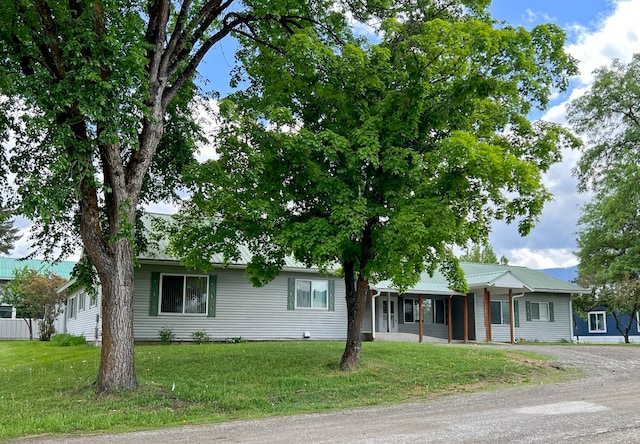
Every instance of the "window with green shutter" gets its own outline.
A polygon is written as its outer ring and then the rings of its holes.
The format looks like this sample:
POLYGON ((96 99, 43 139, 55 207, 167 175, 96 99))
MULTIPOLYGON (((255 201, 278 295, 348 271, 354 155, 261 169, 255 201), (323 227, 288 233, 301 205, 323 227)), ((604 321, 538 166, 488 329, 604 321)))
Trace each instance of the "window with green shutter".
POLYGON ((160 313, 165 314, 182 314, 215 316, 216 275, 196 275, 162 274, 158 272, 152 272, 150 283, 149 316, 156 316, 160 313))
POLYGON ((554 322, 554 311, 553 302, 536 302, 526 301, 526 311, 527 321, 543 321, 554 322))
POLYGON ((311 309, 335 311, 335 280, 309 279, 302 279, 288 278, 287 297, 287 310, 306 309, 311 309))

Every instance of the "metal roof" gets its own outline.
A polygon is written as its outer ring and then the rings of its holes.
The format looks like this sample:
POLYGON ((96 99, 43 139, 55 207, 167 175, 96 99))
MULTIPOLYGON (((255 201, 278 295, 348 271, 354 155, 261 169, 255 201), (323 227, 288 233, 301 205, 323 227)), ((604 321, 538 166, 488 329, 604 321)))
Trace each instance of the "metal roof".
MULTIPOLYGON (((537 292, 576 293, 588 292, 588 290, 574 284, 559 279, 540 271, 518 266, 462 262, 461 265, 470 289, 490 287, 521 289, 525 287, 528 291, 537 292)), ((447 278, 437 269, 431 277, 428 273, 423 273, 418 282, 406 291, 410 293, 449 294, 460 294, 450 288, 447 278)), ((246 246, 238 245, 239 259, 225 264, 223 254, 214 254, 210 260, 211 264, 243 268, 251 261, 252 255, 250 251, 246 246)), ((177 262, 178 258, 166 254, 167 240, 163 239, 157 244, 157 249, 139 256, 139 260, 157 261, 172 261, 177 262)), ((317 270, 316 268, 309 268, 290 257, 286 257, 284 270, 288 271, 317 270)), ((380 291, 396 291, 391 281, 387 280, 371 284, 380 291)), ((148 217, 143 219, 147 229, 151 228, 151 223, 152 218, 170 219, 171 215, 148 213, 148 217)))
MULTIPOLYGON (((590 291, 572 283, 554 277, 541 271, 519 266, 462 262, 461 266, 470 289, 488 288, 495 285, 501 288, 509 288, 504 285, 509 285, 513 288, 525 288, 529 291, 534 292, 573 293, 584 293, 590 291)), ((406 291, 408 293, 453 294, 460 293, 450 288, 447 279, 438 269, 432 277, 427 273, 423 273, 417 283, 406 291)), ((381 281, 373 286, 380 291, 396 291, 391 281, 381 281)))
POLYGON ((76 263, 67 261, 60 261, 55 263, 34 259, 24 259, 0 257, 0 280, 9 280, 13 279, 14 271, 22 269, 26 267, 39 271, 50 271, 65 279, 69 279, 76 263))
MULTIPOLYGON (((223 254, 213 254, 209 261, 215 266, 236 267, 246 268, 247 265, 251 260, 253 256, 248 247, 244 245, 239 245, 238 248, 239 257, 235 260, 225 263, 223 254)), ((178 262, 178 258, 167 253, 168 239, 163 238, 156 243, 153 250, 147 251, 138 255, 138 260, 147 261, 169 261, 178 262)), ((317 271, 317 268, 310 268, 290 257, 285 257, 285 270, 300 270, 317 271)), ((143 217, 143 222, 148 230, 152 231, 151 223, 154 218, 169 220, 171 215, 152 213, 147 213, 147 217, 143 217)))

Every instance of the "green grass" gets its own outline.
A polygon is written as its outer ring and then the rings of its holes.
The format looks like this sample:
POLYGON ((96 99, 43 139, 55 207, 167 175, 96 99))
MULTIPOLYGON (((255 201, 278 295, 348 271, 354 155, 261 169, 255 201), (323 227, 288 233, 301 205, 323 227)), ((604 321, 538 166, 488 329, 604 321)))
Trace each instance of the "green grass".
POLYGON ((293 342, 147 346, 136 346, 136 365, 140 390, 97 397, 93 386, 99 363, 99 349, 89 346, 56 347, 49 343, 18 341, 0 341, 0 431, 0 439, 39 434, 85 433, 97 431, 119 431, 145 429, 189 423, 216 422, 239 418, 253 418, 414 401, 463 390, 476 390, 503 384, 514 384, 556 379, 567 373, 547 366, 534 355, 485 347, 392 343, 364 343, 360 364, 355 372, 347 373, 337 370, 344 344, 340 342, 293 342))

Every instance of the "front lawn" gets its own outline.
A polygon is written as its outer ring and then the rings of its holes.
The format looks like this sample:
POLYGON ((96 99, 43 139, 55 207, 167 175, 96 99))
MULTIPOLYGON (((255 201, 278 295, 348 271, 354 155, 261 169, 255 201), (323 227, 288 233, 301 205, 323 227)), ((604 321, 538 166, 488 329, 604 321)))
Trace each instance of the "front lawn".
POLYGON ((364 343, 361 361, 356 371, 347 374, 337 369, 344 346, 343 342, 292 342, 147 346, 136 346, 136 366, 140 389, 136 392, 97 397, 93 386, 99 363, 99 349, 89 346, 56 347, 49 343, 20 341, 0 341, 0 439, 39 434, 84 433, 99 431, 125 431, 191 423, 216 422, 239 418, 254 418, 423 400, 457 391, 490 388, 500 384, 516 384, 562 378, 567 373, 548 366, 530 354, 479 346, 450 346, 385 342, 364 343))

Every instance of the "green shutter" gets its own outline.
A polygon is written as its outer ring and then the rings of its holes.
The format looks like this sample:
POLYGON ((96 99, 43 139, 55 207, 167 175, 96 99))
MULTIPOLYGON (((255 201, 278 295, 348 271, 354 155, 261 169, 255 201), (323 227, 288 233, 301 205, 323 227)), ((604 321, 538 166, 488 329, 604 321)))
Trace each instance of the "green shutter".
POLYGON ((216 302, 217 280, 217 275, 209 275, 209 285, 208 304, 208 308, 207 317, 216 317, 216 302))
POLYGON ((398 300, 398 306, 396 309, 396 315, 398 324, 404 324, 404 297, 399 297, 398 300))
POLYGON ((295 278, 288 278, 288 289, 287 306, 287 310, 294 310, 295 308, 295 278))
POLYGON ((329 280, 328 283, 328 310, 331 311, 335 311, 335 281, 333 280, 329 280))
POLYGON ((526 319, 527 321, 531 321, 532 319, 531 302, 529 301, 527 301, 525 302, 526 306, 526 319))
POLYGON ((520 327, 519 316, 519 303, 518 299, 513 301, 514 307, 513 306, 514 312, 514 326, 516 327, 520 327))
POLYGON ((159 272, 151 272, 150 290, 149 311, 149 316, 158 316, 159 295, 160 275, 159 272))
POLYGON ((549 307, 549 320, 550 322, 554 322, 554 313, 553 302, 550 302, 548 303, 549 307))

